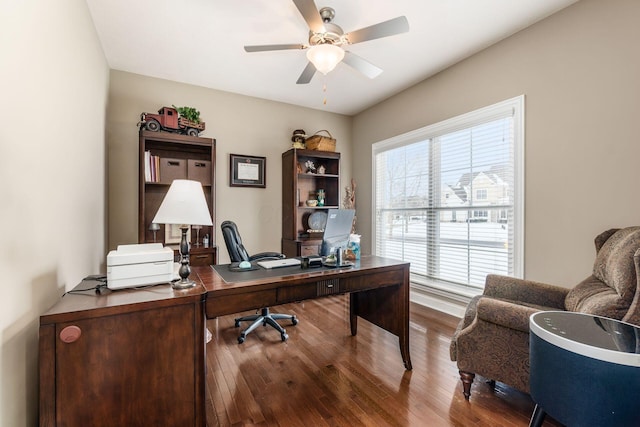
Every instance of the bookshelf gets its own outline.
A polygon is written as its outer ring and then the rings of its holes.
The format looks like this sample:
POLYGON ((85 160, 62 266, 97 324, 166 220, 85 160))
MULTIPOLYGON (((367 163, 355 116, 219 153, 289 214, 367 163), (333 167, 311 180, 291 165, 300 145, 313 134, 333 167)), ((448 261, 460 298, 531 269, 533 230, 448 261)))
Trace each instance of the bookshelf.
MULTIPOLYGON (((174 178, 201 181, 214 225, 216 221, 215 212, 215 177, 216 143, 215 139, 160 132, 141 130, 139 134, 139 174, 138 243, 154 243, 154 233, 150 228, 151 223, 174 178)), ((214 226, 204 226, 198 232, 192 226, 190 258, 191 265, 210 265, 217 262, 217 251, 214 226), (209 247, 204 247, 202 242, 205 235, 209 235, 209 247), (195 242, 198 235, 199 241, 195 242)), ((173 233, 163 224, 159 224, 155 241, 172 247, 177 251, 178 243, 169 240, 173 233)))
POLYGON ((287 257, 317 255, 320 250, 322 239, 321 233, 310 234, 309 217, 315 212, 325 212, 329 209, 338 209, 340 204, 340 153, 334 152, 300 149, 290 149, 282 154, 282 251, 287 257), (325 202, 323 206, 310 207, 306 204, 307 200, 317 198, 317 194, 320 189, 324 190, 325 202), (307 162, 312 162, 316 169, 314 173, 308 173, 306 166, 307 162), (319 166, 323 167, 323 173, 319 173, 319 166))

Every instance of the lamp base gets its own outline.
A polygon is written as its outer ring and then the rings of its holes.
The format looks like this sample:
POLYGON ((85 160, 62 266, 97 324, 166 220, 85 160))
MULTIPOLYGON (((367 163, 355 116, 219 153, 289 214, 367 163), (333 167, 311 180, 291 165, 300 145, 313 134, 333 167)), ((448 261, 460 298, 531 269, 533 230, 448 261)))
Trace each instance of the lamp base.
POLYGON ((181 258, 180 263, 181 265, 178 271, 178 273, 181 279, 178 281, 173 283, 172 286, 173 289, 187 289, 195 286, 196 284, 193 280, 189 280, 188 278, 190 274, 189 257, 189 244, 187 238, 187 232, 189 228, 186 224, 181 226, 182 235, 181 237, 180 250, 181 258))
POLYGON ((179 290, 191 288, 197 285, 195 281, 186 279, 182 279, 173 283, 172 284, 172 288, 175 289, 179 289, 179 290))

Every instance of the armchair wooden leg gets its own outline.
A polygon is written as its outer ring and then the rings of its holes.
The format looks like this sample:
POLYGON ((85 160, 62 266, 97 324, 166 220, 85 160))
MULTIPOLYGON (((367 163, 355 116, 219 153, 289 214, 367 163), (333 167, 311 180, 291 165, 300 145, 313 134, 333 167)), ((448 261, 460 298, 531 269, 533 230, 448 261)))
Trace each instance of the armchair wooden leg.
POLYGON ((469 400, 471 387, 475 377, 475 374, 473 373, 463 371, 459 371, 460 377, 463 384, 463 393, 466 400, 469 400))

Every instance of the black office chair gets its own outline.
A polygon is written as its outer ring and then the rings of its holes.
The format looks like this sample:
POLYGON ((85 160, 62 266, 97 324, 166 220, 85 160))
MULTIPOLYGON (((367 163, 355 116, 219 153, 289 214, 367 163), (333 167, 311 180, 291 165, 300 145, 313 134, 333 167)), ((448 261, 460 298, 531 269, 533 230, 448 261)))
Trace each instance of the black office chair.
MULTIPOLYGON (((229 255, 232 263, 238 263, 244 261, 249 261, 249 262, 266 259, 281 259, 286 257, 283 254, 275 252, 263 252, 250 256, 242 244, 242 240, 235 223, 231 221, 224 221, 221 225, 222 232, 229 255)), ((290 319, 294 326, 299 322, 294 315, 278 314, 270 313, 269 308, 264 306, 259 314, 247 316, 235 319, 235 326, 239 328, 240 322, 247 321, 254 322, 239 335, 238 340, 240 344, 244 342, 247 335, 261 324, 264 326, 269 325, 280 332, 282 341, 286 341, 288 337, 284 328, 275 321, 281 319, 290 319)))

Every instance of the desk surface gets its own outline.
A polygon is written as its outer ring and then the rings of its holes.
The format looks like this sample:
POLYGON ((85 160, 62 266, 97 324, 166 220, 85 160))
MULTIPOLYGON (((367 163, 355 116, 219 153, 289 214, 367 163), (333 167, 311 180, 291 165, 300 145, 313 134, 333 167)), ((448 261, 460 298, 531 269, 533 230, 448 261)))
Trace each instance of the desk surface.
POLYGON ((191 270, 195 273, 207 292, 223 293, 228 292, 233 293, 239 289, 259 285, 271 284, 275 287, 283 283, 293 283, 297 281, 314 280, 329 278, 337 276, 346 277, 368 273, 374 274, 378 271, 394 267, 401 268, 408 268, 409 264, 401 261, 373 256, 364 256, 351 267, 343 268, 316 268, 302 269, 298 267, 289 267, 273 270, 276 273, 269 273, 251 280, 246 280, 244 275, 259 272, 259 270, 233 273, 241 280, 234 282, 228 282, 211 267, 196 267, 191 270))
POLYGON ((319 271, 333 269, 325 266, 320 266, 306 269, 302 269, 300 265, 289 266, 269 269, 263 268, 254 264, 251 269, 241 270, 243 269, 231 269, 231 264, 213 265, 212 267, 218 275, 222 277, 225 282, 229 283, 233 283, 257 280, 262 279, 294 275, 311 271, 319 271))

